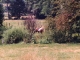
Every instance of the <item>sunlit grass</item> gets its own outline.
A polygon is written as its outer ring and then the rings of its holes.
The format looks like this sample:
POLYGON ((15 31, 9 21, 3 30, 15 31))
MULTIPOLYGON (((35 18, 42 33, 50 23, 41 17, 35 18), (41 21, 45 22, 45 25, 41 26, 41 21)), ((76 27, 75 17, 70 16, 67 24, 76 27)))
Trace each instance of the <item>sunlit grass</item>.
POLYGON ((80 46, 79 48, 80 44, 60 44, 56 43, 50 44, 26 44, 22 42, 23 43, 15 44, 1 45, 0 46, 0 60, 79 60, 80 58, 80 46))

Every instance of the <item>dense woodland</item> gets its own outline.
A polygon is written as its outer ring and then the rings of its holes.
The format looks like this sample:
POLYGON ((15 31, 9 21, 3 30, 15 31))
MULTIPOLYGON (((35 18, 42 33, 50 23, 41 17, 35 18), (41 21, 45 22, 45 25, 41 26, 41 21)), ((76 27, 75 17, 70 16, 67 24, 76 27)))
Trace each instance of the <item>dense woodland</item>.
MULTIPOLYGON (((36 16, 36 18, 40 19, 45 18, 46 21, 48 25, 47 26, 45 34, 46 38, 44 38, 45 42, 43 43, 50 43, 55 42, 59 43, 63 43, 78 42, 76 43, 80 42, 80 1, 78 0, 65 0, 67 1, 63 0, 24 0, 26 1, 21 0, 17 1, 19 0, 6 0, 5 3, 9 4, 10 2, 10 6, 8 6, 8 9, 10 16, 8 17, 13 16, 11 17, 16 16, 19 20, 20 16, 30 14, 32 14, 36 16), (47 35, 49 36, 46 36, 47 35)), ((30 27, 25 29, 29 30, 26 32, 25 31, 17 29, 17 30, 15 29, 12 30, 10 27, 9 30, 8 29, 4 29, 4 28, 0 29, 1 30, 3 29, 6 30, 4 31, 6 32, 0 31, 4 33, 1 33, 3 38, 1 39, 8 40, 4 42, 9 43, 13 43, 18 42, 23 40, 24 41, 23 37, 24 39, 25 37, 25 41, 28 42, 32 42, 33 39, 35 44, 36 42, 37 44, 35 37, 33 37, 34 35, 34 28, 33 28, 34 26, 32 25, 35 25, 35 20, 33 23, 32 20, 28 20, 29 23, 25 23, 24 25, 30 27), (8 31, 12 31, 10 30, 14 31, 9 36, 5 37, 7 33, 9 33, 8 31), (20 33, 23 35, 18 35, 20 33), (27 33, 25 35, 24 32, 27 33), (17 31, 20 30, 19 31, 19 32, 17 31), (17 32, 19 33, 15 33, 17 32), (7 30, 7 32, 6 31, 7 30)), ((1 13, 0 18, 1 26, 2 28, 3 15, 2 6, 0 6, 0 15, 1 13)), ((41 42, 43 42, 42 40, 41 42)))
MULTIPOLYGON (((68 0, 65 1, 64 0, 19 0, 18 2, 17 0, 4 0, 6 4, 6 3, 9 4, 10 3, 10 6, 8 6, 8 9, 11 15, 14 16, 18 14, 18 15, 24 14, 25 16, 26 14, 31 14, 31 13, 33 14, 36 15, 37 18, 43 17, 43 16, 53 16, 54 17, 56 15, 60 14, 62 12, 66 10, 67 11, 68 10, 68 12, 73 12, 71 10, 73 7, 70 7, 70 4, 71 6, 73 5, 73 6, 78 5, 78 7, 77 8, 75 8, 75 10, 79 7, 80 7, 79 4, 80 2, 79 1, 74 3, 75 0, 70 0, 69 2, 68 0), (18 11, 19 13, 17 13, 18 11), (17 13, 17 14, 14 13, 17 13), (71 4, 73 4, 71 5, 71 4), (77 4, 78 3, 78 4, 77 4)), ((77 12, 78 13, 78 12, 77 12)))
POLYGON ((8 6, 8 9, 10 13, 12 16, 19 15, 21 16, 21 14, 25 14, 23 15, 29 14, 33 14, 38 18, 45 18, 47 16, 51 16, 49 15, 54 16, 56 16, 54 15, 59 14, 58 10, 60 10, 62 2, 60 5, 60 1, 56 0, 29 0, 21 1, 23 0, 16 1, 18 0, 14 1, 16 0, 6 0, 5 3, 9 4, 10 2, 10 6, 8 6), (20 8, 19 6, 20 4, 20 8), (19 13, 18 14, 18 12, 19 12, 19 13))

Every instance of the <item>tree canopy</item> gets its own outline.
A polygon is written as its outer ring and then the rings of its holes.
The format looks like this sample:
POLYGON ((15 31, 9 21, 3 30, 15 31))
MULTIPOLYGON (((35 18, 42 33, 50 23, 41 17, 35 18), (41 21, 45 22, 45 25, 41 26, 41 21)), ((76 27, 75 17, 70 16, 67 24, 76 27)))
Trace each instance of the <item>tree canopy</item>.
POLYGON ((10 7, 10 12, 12 16, 17 16, 15 17, 20 18, 22 12, 23 13, 24 12, 25 4, 23 0, 17 0, 12 2, 11 2, 10 6, 9 9, 10 7))
POLYGON ((4 13, 3 8, 3 7, 0 3, 0 26, 2 26, 4 16, 3 11, 4 13))

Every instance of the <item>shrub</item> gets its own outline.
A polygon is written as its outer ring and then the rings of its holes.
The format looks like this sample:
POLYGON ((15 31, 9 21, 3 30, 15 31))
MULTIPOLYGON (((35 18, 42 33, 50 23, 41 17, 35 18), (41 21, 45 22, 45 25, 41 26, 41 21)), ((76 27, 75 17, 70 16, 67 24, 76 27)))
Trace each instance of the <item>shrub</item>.
POLYGON ((28 37, 28 33, 26 29, 25 31, 22 27, 22 29, 20 28, 12 28, 10 29, 9 29, 5 31, 4 30, 2 37, 3 35, 3 39, 1 40, 5 41, 3 42, 7 44, 8 42, 8 44, 15 43, 20 43, 18 42, 25 40, 23 39, 28 37))
MULTIPOLYGON (((48 27, 47 27, 47 30, 48 32, 47 32, 49 36, 48 36, 48 39, 49 41, 56 42, 56 43, 65 43, 68 40, 66 39, 68 35, 67 35, 67 30, 65 28, 64 29, 62 29, 62 26, 58 25, 58 21, 56 22, 56 18, 53 19, 52 17, 49 17, 47 18, 47 22, 48 22, 48 27), (56 27, 57 24, 58 26, 56 27), (57 29, 60 28, 60 29, 57 29), (59 26, 60 26, 60 27, 59 26), (67 35, 67 36, 66 36, 67 35)), ((63 25, 64 26, 64 25, 63 25)))
POLYGON ((5 26, 1 26, 0 29, 0 40, 2 37, 3 31, 7 30, 6 29, 5 26))
POLYGON ((2 40, 1 42, 3 32, 7 29, 5 26, 1 26, 0 29, 0 44, 2 44, 2 40))
POLYGON ((48 17, 46 18, 47 22, 47 26, 48 24, 46 31, 47 35, 48 33, 47 39, 48 37, 48 41, 53 42, 54 41, 54 37, 53 37, 55 34, 56 29, 55 28, 55 19, 52 18, 52 17, 48 17))
POLYGON ((50 40, 46 39, 41 39, 40 42, 40 44, 50 44, 51 43, 50 40))
POLYGON ((45 30, 45 32, 41 34, 39 33, 35 33, 33 37, 34 41, 33 39, 34 43, 35 44, 39 43, 42 44, 47 44, 52 43, 52 39, 51 41, 48 36, 49 36, 46 32, 45 30))
POLYGON ((61 43, 65 43, 66 41, 65 37, 66 39, 66 32, 64 31, 55 31, 53 35, 52 36, 54 39, 53 38, 54 42, 61 43))

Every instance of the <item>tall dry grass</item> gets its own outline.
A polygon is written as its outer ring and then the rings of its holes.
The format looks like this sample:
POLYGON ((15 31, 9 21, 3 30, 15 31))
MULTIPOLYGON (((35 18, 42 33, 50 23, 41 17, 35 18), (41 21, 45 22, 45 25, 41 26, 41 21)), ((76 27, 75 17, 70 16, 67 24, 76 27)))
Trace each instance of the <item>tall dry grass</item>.
POLYGON ((79 46, 80 44, 54 44, 56 43, 52 44, 25 44, 22 43, 18 44, 6 45, 0 46, 0 60, 79 60, 80 58, 80 47, 79 46))

